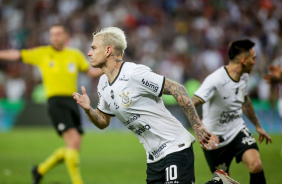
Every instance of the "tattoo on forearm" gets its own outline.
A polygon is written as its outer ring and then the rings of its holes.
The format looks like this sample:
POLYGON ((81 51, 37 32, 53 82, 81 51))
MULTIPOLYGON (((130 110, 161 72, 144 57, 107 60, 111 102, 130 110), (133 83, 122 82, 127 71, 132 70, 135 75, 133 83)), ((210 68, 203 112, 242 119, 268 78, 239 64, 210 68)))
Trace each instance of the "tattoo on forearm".
POLYGON ((256 115, 251 101, 249 97, 247 95, 245 98, 245 102, 243 104, 242 108, 243 112, 247 117, 255 126, 260 125, 258 119, 256 115))
POLYGON ((195 131, 196 134, 198 138, 203 138, 203 136, 207 134, 206 130, 204 129, 202 129, 202 124, 199 118, 195 108, 192 101, 187 92, 185 88, 181 85, 166 79, 163 94, 172 95, 173 95, 176 100, 179 104, 185 113, 189 120, 192 127, 195 131))
POLYGON ((95 110, 92 108, 89 113, 90 114, 87 114, 89 119, 95 126, 100 127, 102 121, 103 122, 107 122, 107 119, 104 114, 99 112, 99 110, 95 109, 95 110))

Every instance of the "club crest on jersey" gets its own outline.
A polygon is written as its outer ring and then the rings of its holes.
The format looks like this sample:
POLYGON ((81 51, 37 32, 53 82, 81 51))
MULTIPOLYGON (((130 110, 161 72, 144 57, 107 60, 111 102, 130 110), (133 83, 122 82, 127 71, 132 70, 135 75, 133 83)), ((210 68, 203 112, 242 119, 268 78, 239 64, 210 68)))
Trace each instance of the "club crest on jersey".
POLYGON ((114 93, 112 89, 110 93, 112 99, 114 99, 114 93))
POLYGON ((123 91, 121 95, 118 96, 120 96, 122 100, 121 104, 125 107, 129 107, 132 103, 132 99, 128 96, 129 92, 126 93, 126 95, 123 91))

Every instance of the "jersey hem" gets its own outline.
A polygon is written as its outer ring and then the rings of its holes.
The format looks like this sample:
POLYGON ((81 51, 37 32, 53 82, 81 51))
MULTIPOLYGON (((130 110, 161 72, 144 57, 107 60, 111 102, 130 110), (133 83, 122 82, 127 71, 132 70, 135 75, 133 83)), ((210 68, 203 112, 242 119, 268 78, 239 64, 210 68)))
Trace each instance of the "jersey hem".
POLYGON ((147 158, 147 163, 155 163, 161 160, 167 156, 167 155, 177 152, 181 151, 192 146, 194 142, 191 142, 190 145, 187 145, 177 149, 168 151, 161 157, 153 161, 147 158))

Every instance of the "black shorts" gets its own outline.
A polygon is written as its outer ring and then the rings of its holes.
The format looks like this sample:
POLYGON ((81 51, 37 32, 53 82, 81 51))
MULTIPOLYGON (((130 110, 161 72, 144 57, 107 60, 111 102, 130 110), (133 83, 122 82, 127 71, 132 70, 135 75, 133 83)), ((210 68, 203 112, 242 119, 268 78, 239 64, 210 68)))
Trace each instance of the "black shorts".
POLYGON ((216 170, 218 169, 222 169, 223 171, 228 172, 232 160, 235 156, 237 163, 241 162, 243 153, 248 150, 250 149, 254 149, 258 150, 258 147, 254 138, 247 128, 243 128, 229 144, 223 147, 214 150, 208 151, 204 150, 204 153, 209 166, 212 173, 216 170))
POLYGON ((147 166, 147 184, 190 184, 195 181, 194 162, 194 156, 192 144, 190 147, 178 152, 175 152, 168 155, 159 161, 155 163, 148 163, 147 166))
POLYGON ((57 97, 52 97, 48 99, 48 111, 51 118, 53 124, 59 135, 60 135, 65 131, 70 128, 76 128, 79 133, 82 134, 83 132, 81 125, 80 113, 79 112, 78 106, 75 100, 71 97, 63 97, 55 96, 57 97))

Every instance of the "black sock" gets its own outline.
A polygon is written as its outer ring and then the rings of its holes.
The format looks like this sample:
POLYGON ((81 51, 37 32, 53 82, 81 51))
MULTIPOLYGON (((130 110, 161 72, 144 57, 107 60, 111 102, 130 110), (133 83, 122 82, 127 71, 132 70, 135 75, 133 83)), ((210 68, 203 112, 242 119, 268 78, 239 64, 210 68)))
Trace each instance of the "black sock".
POLYGON ((266 184, 265 176, 264 175, 264 171, 262 170, 261 172, 255 173, 250 173, 250 184, 266 184))

